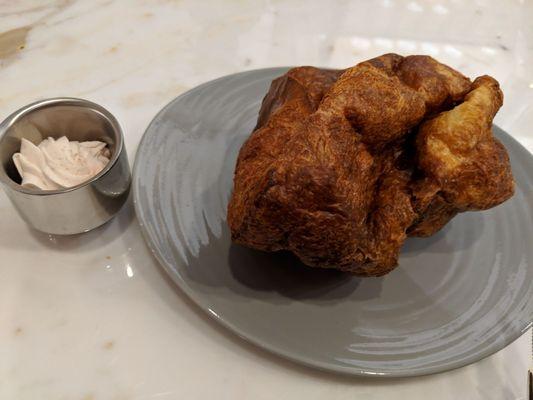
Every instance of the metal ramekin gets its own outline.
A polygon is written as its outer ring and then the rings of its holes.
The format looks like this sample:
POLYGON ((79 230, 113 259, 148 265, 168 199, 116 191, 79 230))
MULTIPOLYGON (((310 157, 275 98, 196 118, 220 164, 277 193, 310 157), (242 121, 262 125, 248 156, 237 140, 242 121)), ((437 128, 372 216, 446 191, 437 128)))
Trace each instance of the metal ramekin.
POLYGON ((122 131, 116 119, 105 108, 86 100, 71 98, 53 98, 35 102, 16 111, 0 124, 0 182, 11 201, 23 219, 32 227, 42 232, 64 235, 86 232, 103 224, 113 217, 120 209, 127 199, 131 180, 131 174, 123 139, 122 131), (107 143, 112 155, 109 163, 100 173, 88 181, 74 187, 60 190, 46 191, 25 188, 19 185, 20 177, 12 160, 12 155, 20 150, 21 138, 25 138, 36 144, 48 137, 58 138, 65 135, 69 140, 85 141, 90 140, 99 140, 107 143))

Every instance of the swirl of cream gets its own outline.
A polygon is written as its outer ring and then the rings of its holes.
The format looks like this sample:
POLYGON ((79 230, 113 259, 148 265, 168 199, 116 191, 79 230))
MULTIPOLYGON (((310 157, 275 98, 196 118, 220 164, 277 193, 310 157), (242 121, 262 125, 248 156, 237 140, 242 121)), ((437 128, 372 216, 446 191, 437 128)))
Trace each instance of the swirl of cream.
POLYGON ((64 136, 56 140, 50 137, 41 142, 38 146, 23 138, 21 142, 20 152, 13 155, 13 161, 22 179, 21 186, 45 190, 54 190, 68 188, 78 185, 90 179, 102 171, 109 161, 110 152, 105 143, 98 141, 90 141, 84 142, 70 141, 64 136))

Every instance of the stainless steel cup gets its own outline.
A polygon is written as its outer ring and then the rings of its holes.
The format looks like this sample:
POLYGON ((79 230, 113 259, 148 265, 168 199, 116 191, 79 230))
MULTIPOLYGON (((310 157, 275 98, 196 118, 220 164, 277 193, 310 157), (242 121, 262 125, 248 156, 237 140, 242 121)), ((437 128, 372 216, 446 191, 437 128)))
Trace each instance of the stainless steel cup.
POLYGON ((65 235, 86 232, 103 224, 114 216, 120 209, 128 197, 131 179, 131 174, 121 129, 116 119, 104 108, 96 104, 85 100, 73 98, 53 98, 35 102, 16 111, 0 124, 0 182, 11 201, 23 219, 32 227, 42 232, 65 235), (65 135, 69 140, 85 141, 96 140, 106 142, 112 154, 108 165, 97 175, 90 180, 72 188, 49 191, 25 188, 19 185, 21 179, 12 160, 12 155, 20 150, 21 138, 25 138, 37 145, 47 137, 58 138, 65 135))

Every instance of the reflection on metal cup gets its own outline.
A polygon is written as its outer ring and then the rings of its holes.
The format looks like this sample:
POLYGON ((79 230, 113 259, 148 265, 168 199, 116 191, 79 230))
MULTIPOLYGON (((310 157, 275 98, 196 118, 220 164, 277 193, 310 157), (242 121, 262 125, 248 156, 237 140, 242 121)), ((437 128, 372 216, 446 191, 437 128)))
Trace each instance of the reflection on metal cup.
POLYGON ((131 179, 131 174, 121 129, 117 120, 105 108, 86 100, 71 98, 53 98, 36 102, 26 106, 13 113, 0 124, 0 183, 13 204, 23 219, 31 226, 40 231, 53 234, 75 234, 89 231, 107 222, 119 211, 128 197, 131 179), (46 191, 23 187, 19 184, 20 177, 12 160, 13 154, 19 151, 22 137, 37 145, 47 137, 59 138, 65 135, 69 140, 82 141, 100 140, 106 143, 111 153, 110 161, 102 171, 91 179, 71 188, 46 191))

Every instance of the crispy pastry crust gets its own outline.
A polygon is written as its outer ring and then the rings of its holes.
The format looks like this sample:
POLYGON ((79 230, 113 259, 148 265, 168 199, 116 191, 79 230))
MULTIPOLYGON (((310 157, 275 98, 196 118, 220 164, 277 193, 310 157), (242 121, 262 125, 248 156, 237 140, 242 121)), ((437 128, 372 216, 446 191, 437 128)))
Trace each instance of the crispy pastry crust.
POLYGON ((486 75, 472 82, 458 72, 426 56, 403 56, 387 54, 344 70, 326 70, 309 67, 299 67, 274 80, 262 104, 256 128, 240 150, 234 177, 234 188, 228 208, 228 222, 234 242, 263 251, 291 250, 308 266, 338 269, 362 276, 378 276, 388 273, 397 265, 400 248, 407 236, 429 236, 440 229, 460 211, 483 210, 497 205, 512 196, 514 185, 506 149, 492 136, 491 127, 493 117, 502 104, 502 94, 497 82, 486 75))

